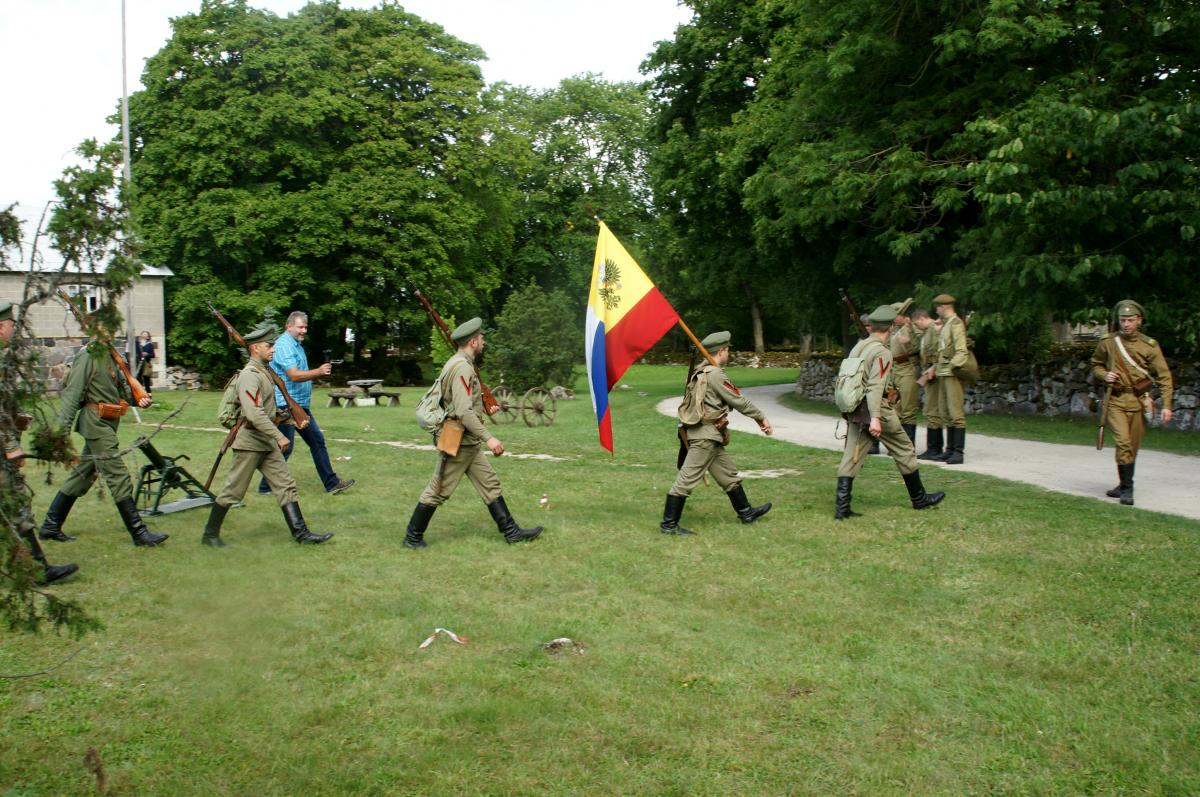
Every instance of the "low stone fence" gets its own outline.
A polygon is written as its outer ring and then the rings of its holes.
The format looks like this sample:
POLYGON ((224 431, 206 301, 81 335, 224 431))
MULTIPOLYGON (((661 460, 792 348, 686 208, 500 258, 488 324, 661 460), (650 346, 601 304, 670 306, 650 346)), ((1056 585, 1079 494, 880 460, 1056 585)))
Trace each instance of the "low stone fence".
MULTIPOLYGON (((1095 414, 1095 402, 1103 397, 1103 389, 1092 381, 1090 370, 1090 349, 1085 352, 1076 347, 1071 350, 1053 354, 1044 361, 981 366, 981 380, 965 390, 965 410, 969 415, 978 413, 1085 417, 1095 414)), ((1168 427, 1200 432, 1200 365, 1167 359, 1174 379, 1174 418, 1168 427)), ((834 381, 842 355, 823 353, 810 356, 800 369, 795 388, 796 394, 810 399, 832 403, 834 381)), ((1157 418, 1151 425, 1161 425, 1157 418)))

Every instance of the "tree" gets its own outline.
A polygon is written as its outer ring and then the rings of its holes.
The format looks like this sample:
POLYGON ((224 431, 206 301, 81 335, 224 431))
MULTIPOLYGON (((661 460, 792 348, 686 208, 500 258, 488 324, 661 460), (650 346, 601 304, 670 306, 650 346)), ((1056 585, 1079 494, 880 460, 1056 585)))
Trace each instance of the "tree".
POLYGON ((210 371, 233 364, 233 352, 209 321, 203 300, 215 300, 235 324, 256 320, 263 305, 306 309, 313 321, 313 347, 351 327, 359 349, 386 346, 401 327, 417 338, 426 327, 406 291, 415 284, 448 311, 470 306, 496 288, 512 235, 503 202, 505 176, 493 170, 480 102, 480 51, 389 2, 373 10, 342 9, 334 2, 312 3, 287 19, 249 8, 243 0, 205 0, 198 13, 175 19, 172 40, 146 64, 144 90, 130 98, 136 217, 145 240, 147 259, 175 268, 181 278, 168 284, 176 355, 210 371))
POLYGON ((538 386, 571 384, 579 354, 578 337, 567 332, 577 324, 567 296, 560 291, 545 292, 537 283, 532 282, 512 294, 497 319, 497 328, 489 343, 487 354, 489 372, 501 375, 504 383, 519 391, 538 386))

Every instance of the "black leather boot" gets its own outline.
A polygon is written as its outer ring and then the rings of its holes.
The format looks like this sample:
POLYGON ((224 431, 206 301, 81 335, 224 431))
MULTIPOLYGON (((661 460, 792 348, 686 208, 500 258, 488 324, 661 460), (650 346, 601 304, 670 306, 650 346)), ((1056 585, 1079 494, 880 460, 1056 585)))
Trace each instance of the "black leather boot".
POLYGON ((290 502, 282 507, 285 520, 293 538, 297 543, 308 544, 317 544, 325 542, 332 537, 332 533, 317 534, 310 532, 303 517, 298 502, 290 502))
POLYGON ((949 441, 947 445, 948 454, 943 461, 946 465, 964 464, 965 428, 949 428, 948 433, 949 441))
POLYGON ((487 506, 499 530, 509 544, 535 539, 543 531, 543 527, 539 526, 528 529, 520 528, 509 512, 504 498, 501 496, 487 506))
POLYGON ((38 535, 43 540, 52 540, 60 542, 68 542, 77 538, 63 532, 62 527, 74 504, 77 499, 73 496, 68 496, 60 491, 56 495, 48 509, 38 535))
POLYGON ((941 502, 945 497, 945 492, 926 493, 918 471, 907 474, 902 474, 913 508, 919 510, 933 506, 941 502))
POLYGON ((204 529, 201 541, 203 545, 214 547, 229 547, 220 537, 220 530, 229 508, 214 502, 211 507, 210 514, 204 529))
POLYGON ((423 540, 423 536, 432 517, 437 507, 428 505, 418 502, 409 521, 403 543, 405 547, 412 549, 422 549, 428 547, 423 540))
POLYGON ((145 547, 158 545, 168 539, 169 535, 156 533, 147 529, 132 497, 115 502, 121 517, 135 545, 145 547))
POLYGON ((926 444, 926 451, 916 457, 920 460, 940 461, 945 458, 944 446, 943 428, 927 427, 926 444))
POLYGON ((686 496, 667 494, 662 521, 660 525, 660 531, 665 534, 685 536, 695 534, 691 530, 680 526, 679 523, 686 500, 686 496))
POLYGON ((1119 498, 1122 505, 1134 506, 1134 479, 1135 463, 1128 463, 1130 464, 1118 465, 1118 470, 1120 477, 1120 491, 1119 498))
POLYGON ((835 503, 835 512, 834 519, 841 520, 850 517, 861 517, 861 514, 851 510, 852 485, 855 478, 842 476, 837 478, 837 489, 835 503))
POLYGON ((1121 491, 1121 465, 1117 463, 1118 480, 1118 484, 1113 488, 1105 492, 1105 496, 1112 498, 1119 498, 1121 491))
POLYGON ((915 442, 917 427, 915 424, 902 424, 902 428, 910 440, 915 450, 916 443, 915 442))
POLYGON ((74 563, 62 565, 50 565, 47 560, 34 532, 30 529, 26 532, 20 534, 27 542, 31 549, 32 558, 42 566, 43 572, 42 584, 47 585, 52 584, 77 572, 78 566, 74 563))
POLYGON ((769 502, 763 505, 752 507, 745 493, 743 486, 739 484, 736 488, 727 492, 730 501, 742 523, 749 524, 767 513, 773 505, 769 502))

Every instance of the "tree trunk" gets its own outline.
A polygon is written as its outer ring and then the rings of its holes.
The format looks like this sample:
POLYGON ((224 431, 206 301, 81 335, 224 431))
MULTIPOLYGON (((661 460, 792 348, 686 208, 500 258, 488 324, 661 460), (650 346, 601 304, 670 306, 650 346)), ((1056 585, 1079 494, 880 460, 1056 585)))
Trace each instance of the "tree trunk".
POLYGON ((747 285, 746 288, 746 293, 749 300, 749 307, 751 316, 754 346, 754 351, 758 354, 764 353, 765 349, 763 335, 763 329, 761 309, 757 300, 747 285))

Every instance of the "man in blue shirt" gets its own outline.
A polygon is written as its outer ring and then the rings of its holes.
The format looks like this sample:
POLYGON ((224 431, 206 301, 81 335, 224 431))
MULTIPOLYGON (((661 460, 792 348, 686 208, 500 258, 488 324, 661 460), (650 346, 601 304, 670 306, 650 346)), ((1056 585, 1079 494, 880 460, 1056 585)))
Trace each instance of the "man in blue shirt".
MULTIPOLYGON (((275 351, 270 367, 279 374, 291 397, 308 414, 309 424, 298 433, 308 446, 316 469, 326 491, 332 494, 344 492, 356 482, 352 479, 342 480, 333 470, 323 435, 311 411, 312 381, 319 377, 331 375, 332 365, 325 363, 314 369, 309 369, 306 353, 301 344, 307 334, 308 324, 307 313, 295 311, 288 316, 285 332, 275 341, 275 351)), ((279 428, 292 444, 297 430, 292 424, 285 424, 279 428)), ((286 401, 278 386, 275 391, 277 407, 285 407, 286 401)), ((265 479, 259 485, 258 494, 270 494, 270 489, 265 479)), ((289 446, 283 453, 285 461, 294 449, 294 445, 289 446)))

